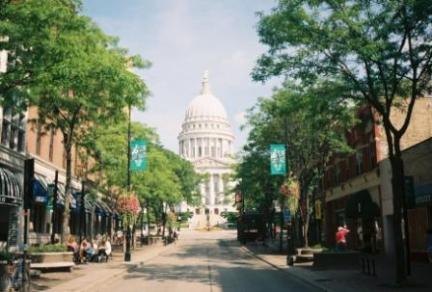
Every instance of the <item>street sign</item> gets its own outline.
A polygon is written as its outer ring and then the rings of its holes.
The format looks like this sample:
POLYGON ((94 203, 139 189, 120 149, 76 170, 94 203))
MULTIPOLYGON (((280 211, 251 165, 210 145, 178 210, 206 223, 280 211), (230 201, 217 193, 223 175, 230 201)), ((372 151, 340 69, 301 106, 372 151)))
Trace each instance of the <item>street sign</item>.
POLYGON ((147 142, 144 140, 140 140, 136 139, 136 140, 131 141, 131 162, 130 167, 131 171, 142 171, 146 170, 147 166, 147 142))
POLYGON ((270 155, 271 171, 271 175, 285 175, 287 167, 286 166, 286 159, 285 161, 286 150, 285 145, 281 144, 271 144, 270 147, 270 155))

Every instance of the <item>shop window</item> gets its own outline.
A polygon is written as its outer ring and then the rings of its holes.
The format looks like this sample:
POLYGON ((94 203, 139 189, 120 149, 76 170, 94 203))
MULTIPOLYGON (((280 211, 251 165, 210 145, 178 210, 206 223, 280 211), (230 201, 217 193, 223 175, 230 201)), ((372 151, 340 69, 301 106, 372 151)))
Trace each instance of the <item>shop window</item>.
POLYGON ((363 154, 361 150, 360 150, 356 152, 356 174, 359 175, 363 172, 364 168, 364 161, 363 154))
POLYGON ((33 231, 39 233, 46 233, 45 226, 46 211, 47 211, 45 204, 34 204, 33 208, 31 211, 31 220, 33 224, 33 231))
POLYGON ((63 229, 63 207, 60 207, 55 210, 56 214, 56 218, 54 226, 53 226, 55 234, 56 233, 61 234, 63 229))

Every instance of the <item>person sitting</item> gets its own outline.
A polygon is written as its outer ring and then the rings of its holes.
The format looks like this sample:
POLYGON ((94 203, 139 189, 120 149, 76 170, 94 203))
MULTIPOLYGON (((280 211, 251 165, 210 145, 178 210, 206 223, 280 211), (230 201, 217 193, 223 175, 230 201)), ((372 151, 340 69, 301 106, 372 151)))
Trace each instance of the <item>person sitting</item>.
POLYGON ((67 250, 73 252, 73 260, 75 263, 79 263, 80 261, 80 255, 79 248, 78 244, 75 239, 73 235, 69 236, 66 246, 67 244, 67 250))
POLYGON ((98 259, 101 263, 103 261, 107 262, 110 256, 112 251, 111 244, 108 238, 107 239, 103 239, 100 246, 99 245, 98 259))
POLYGON ((89 240, 85 252, 86 250, 86 257, 88 261, 93 262, 97 262, 97 254, 98 248, 96 242, 92 241, 89 240))
POLYGON ((83 239, 81 243, 79 253, 80 251, 80 262, 83 263, 87 263, 87 249, 89 245, 88 241, 85 239, 83 239))

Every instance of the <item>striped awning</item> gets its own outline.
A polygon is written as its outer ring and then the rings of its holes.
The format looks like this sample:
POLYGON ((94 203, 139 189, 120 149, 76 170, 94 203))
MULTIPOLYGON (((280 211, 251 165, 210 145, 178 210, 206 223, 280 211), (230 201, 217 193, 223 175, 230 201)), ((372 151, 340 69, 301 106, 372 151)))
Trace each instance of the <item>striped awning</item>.
POLYGON ((22 200, 21 191, 19 181, 15 175, 10 171, 4 168, 0 167, 0 204, 7 205, 13 205, 15 206, 21 204, 22 200))

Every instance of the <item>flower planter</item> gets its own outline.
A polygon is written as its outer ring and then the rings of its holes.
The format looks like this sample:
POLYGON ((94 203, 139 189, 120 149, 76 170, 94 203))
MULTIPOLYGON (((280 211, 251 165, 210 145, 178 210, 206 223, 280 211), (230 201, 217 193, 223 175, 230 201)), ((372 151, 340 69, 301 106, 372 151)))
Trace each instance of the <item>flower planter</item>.
POLYGON ((13 263, 6 261, 0 261, 0 291, 8 291, 8 290, 11 286, 12 285, 10 277, 12 275, 14 268, 14 263, 13 263))
POLYGON ((314 253, 313 261, 314 259, 313 267, 319 269, 332 269, 336 270, 343 269, 359 269, 360 252, 354 251, 344 251, 342 252, 328 252, 314 253))
POLYGON ((44 263, 65 262, 73 262, 73 252, 39 252, 37 253, 32 253, 30 256, 33 264, 34 263, 44 263))

